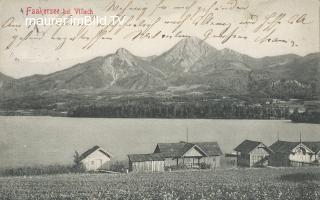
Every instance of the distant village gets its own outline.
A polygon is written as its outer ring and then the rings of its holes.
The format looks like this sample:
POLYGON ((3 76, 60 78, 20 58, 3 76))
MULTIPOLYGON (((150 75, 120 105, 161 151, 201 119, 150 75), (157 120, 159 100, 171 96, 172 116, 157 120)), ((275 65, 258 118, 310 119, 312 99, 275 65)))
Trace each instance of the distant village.
MULTIPOLYGON (((268 146, 260 141, 245 140, 234 148, 233 152, 225 155, 217 142, 185 142, 183 141, 175 143, 158 143, 152 153, 140 154, 129 154, 127 162, 129 164, 122 171, 127 173, 132 172, 161 172, 179 170, 202 169, 216 169, 228 167, 239 168, 243 167, 248 168, 273 167, 292 167, 315 166, 320 166, 320 142, 313 142, 299 141, 293 142, 277 140, 272 145, 268 146)), ((84 153, 80 156, 80 161, 84 166, 86 171, 99 172, 106 172, 111 169, 109 163, 112 159, 111 154, 99 146, 95 146, 84 153)))

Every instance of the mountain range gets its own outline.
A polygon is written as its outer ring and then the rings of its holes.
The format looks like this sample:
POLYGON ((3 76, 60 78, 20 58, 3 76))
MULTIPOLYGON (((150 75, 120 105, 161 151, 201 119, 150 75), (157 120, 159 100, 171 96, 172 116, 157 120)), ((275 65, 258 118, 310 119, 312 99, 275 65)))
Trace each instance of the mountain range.
POLYGON ((106 93, 111 94, 151 92, 172 91, 172 88, 185 88, 186 93, 189 89, 201 91, 205 90, 214 93, 226 95, 249 95, 265 97, 276 96, 283 96, 295 98, 315 98, 320 92, 320 52, 302 56, 291 54, 271 57, 255 58, 242 54, 230 49, 218 50, 198 38, 191 37, 182 40, 170 49, 159 56, 139 57, 122 48, 109 55, 94 58, 86 62, 77 64, 67 69, 46 75, 36 75, 15 79, 0 73, 0 93, 1 99, 15 99, 27 96, 44 96, 48 94, 82 94, 89 95, 106 93))

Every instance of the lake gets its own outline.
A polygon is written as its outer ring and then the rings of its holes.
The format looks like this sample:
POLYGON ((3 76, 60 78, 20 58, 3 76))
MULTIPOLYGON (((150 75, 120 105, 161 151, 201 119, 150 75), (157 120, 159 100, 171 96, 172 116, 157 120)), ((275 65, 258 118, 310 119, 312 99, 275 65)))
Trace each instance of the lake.
POLYGON ((122 160, 127 158, 125 155, 135 153, 152 153, 157 143, 164 142, 173 142, 186 141, 188 128, 188 134, 189 142, 217 141, 224 153, 228 153, 245 139, 258 140, 264 142, 267 146, 276 141, 278 133, 281 140, 298 141, 300 132, 302 133, 302 140, 309 141, 320 141, 320 124, 305 124, 301 123, 297 124, 284 120, 227 120, 205 119, 121 119, 99 118, 72 118, 39 116, 41 117, 25 116, 0 116, 0 167, 58 163, 61 164, 72 163, 74 151, 77 150, 81 153, 95 145, 99 145, 112 154, 114 158, 122 160))

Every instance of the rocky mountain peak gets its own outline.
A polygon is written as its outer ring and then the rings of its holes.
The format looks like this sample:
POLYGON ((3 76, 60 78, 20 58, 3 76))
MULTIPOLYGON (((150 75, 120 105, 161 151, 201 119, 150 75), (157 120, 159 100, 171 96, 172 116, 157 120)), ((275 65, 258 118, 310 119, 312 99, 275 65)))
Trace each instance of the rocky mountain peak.
POLYGON ((115 55, 119 57, 120 58, 133 58, 134 56, 133 54, 126 49, 124 48, 119 48, 115 53, 115 55))
POLYGON ((161 56, 160 55, 160 59, 165 59, 162 62, 170 63, 172 65, 178 68, 179 68, 185 72, 188 72, 192 66, 193 65, 201 58, 205 57, 212 53, 216 51, 216 49, 211 46, 204 41, 196 37, 191 37, 183 39, 167 52, 161 56))
POLYGON ((180 43, 182 43, 194 46, 200 45, 206 42, 204 42, 204 41, 197 37, 192 37, 194 36, 190 37, 189 37, 181 40, 180 43))
POLYGON ((117 48, 116 54, 119 55, 123 55, 121 54, 126 55, 132 55, 127 49, 123 48, 119 48, 118 50, 117 48))
POLYGON ((188 38, 182 39, 176 46, 176 48, 180 48, 181 50, 188 51, 193 51, 193 52, 197 51, 201 51, 201 53, 205 53, 207 49, 215 49, 209 45, 204 41, 196 37, 190 37, 188 38))

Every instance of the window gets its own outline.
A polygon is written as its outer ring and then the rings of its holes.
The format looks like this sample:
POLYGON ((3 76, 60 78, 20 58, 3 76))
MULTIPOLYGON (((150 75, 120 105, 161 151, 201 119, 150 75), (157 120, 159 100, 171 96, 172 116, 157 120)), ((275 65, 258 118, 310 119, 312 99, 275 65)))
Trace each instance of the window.
POLYGON ((304 155, 306 155, 306 150, 304 148, 300 147, 298 150, 298 152, 304 155))

